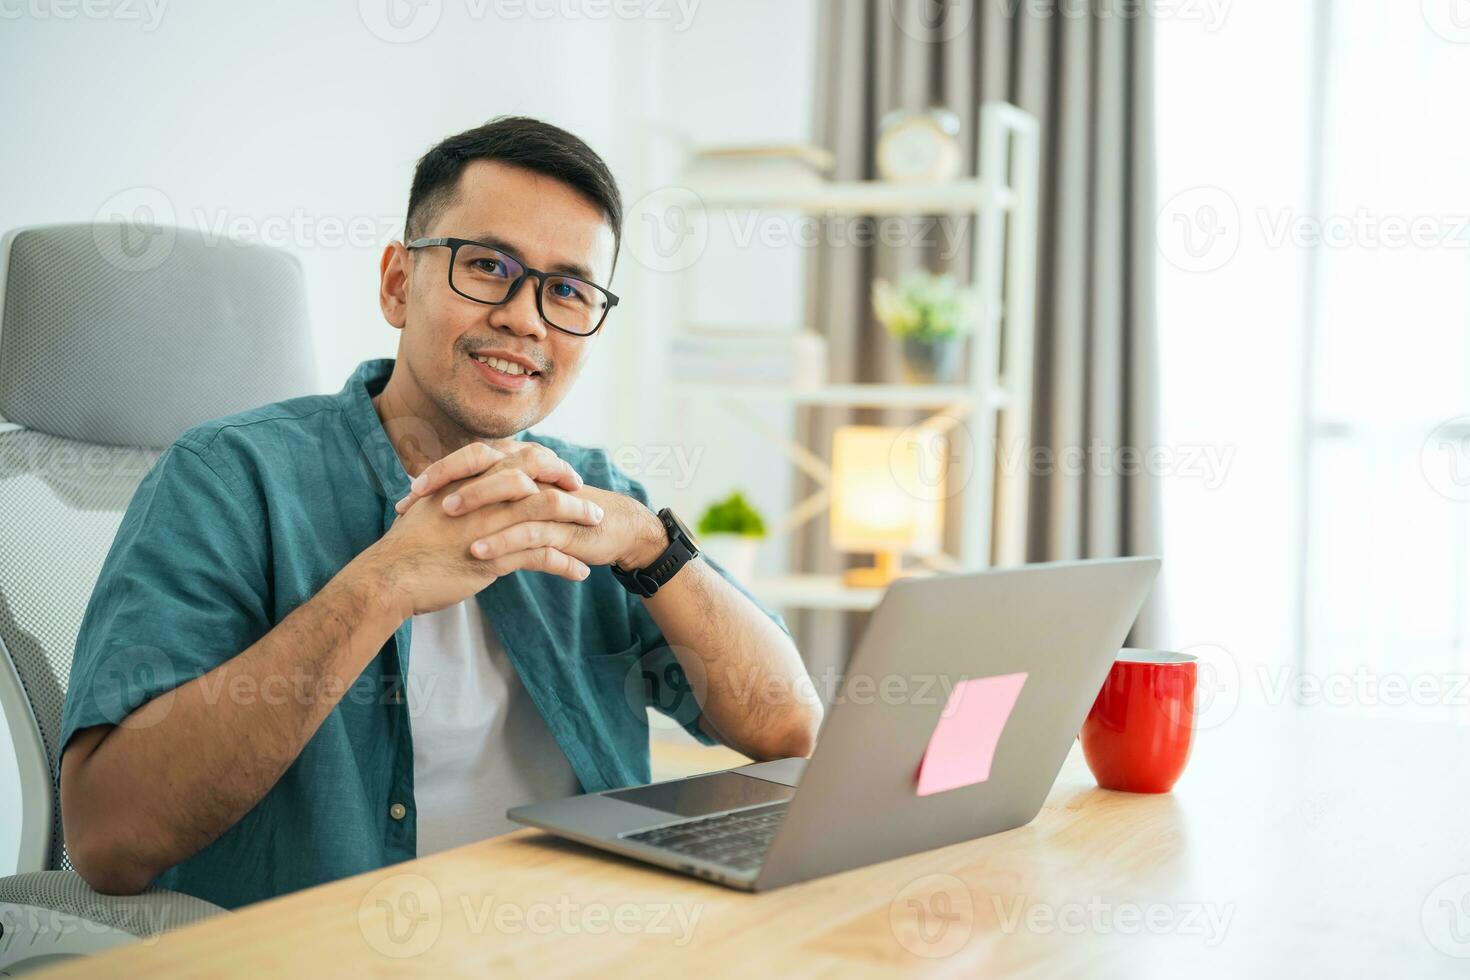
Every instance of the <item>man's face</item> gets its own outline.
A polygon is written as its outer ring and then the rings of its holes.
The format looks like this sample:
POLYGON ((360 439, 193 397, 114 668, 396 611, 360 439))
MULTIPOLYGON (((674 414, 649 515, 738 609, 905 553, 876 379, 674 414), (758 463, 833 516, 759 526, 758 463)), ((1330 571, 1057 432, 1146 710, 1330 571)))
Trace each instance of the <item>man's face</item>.
MULTIPOLYGON (((574 383, 598 336, 574 336, 548 326, 537 311, 537 279, 528 276, 511 299, 499 305, 480 304, 451 290, 447 275, 451 249, 440 245, 406 252, 396 245, 384 255, 381 304, 390 323, 402 329, 396 373, 407 370, 408 393, 419 411, 434 411, 469 435, 485 438, 507 437, 538 423, 560 403, 574 383), (487 357, 514 362, 535 373, 509 374, 481 361, 487 357)), ((593 203, 560 181, 495 161, 474 161, 463 169, 453 201, 422 233, 423 237, 455 237, 497 244, 529 267, 577 275, 607 287, 614 258, 614 235, 603 212, 593 203)))

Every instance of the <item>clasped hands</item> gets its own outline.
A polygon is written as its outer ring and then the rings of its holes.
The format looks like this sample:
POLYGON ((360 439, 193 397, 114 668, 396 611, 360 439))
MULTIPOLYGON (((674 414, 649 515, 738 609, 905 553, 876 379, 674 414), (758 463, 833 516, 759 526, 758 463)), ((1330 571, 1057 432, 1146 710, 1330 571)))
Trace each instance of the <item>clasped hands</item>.
POLYGON ((429 465, 411 484, 411 492, 394 505, 399 516, 375 547, 390 563, 394 580, 410 593, 405 597, 415 614, 439 609, 478 591, 500 576, 519 570, 547 572, 576 582, 588 577, 591 566, 616 564, 624 568, 642 568, 656 560, 668 542, 659 518, 634 497, 586 485, 572 467, 548 448, 537 443, 506 439, 491 443, 473 442, 429 465))

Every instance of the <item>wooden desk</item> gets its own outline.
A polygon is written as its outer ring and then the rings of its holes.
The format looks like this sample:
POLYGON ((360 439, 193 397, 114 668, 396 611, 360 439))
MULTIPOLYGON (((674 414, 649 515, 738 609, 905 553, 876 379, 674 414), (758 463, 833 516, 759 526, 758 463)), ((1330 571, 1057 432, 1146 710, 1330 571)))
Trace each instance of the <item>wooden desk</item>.
POLYGON ((1042 813, 1031 825, 1007 833, 760 895, 743 894, 606 856, 530 830, 299 893, 57 971, 59 976, 382 975, 408 970, 442 976, 592 973, 605 975, 848 975, 889 972, 1000 976, 1239 977, 1470 976, 1470 952, 1470 729, 1354 719, 1281 708, 1254 717, 1241 712, 1218 729, 1201 734, 1189 772, 1169 797, 1132 796, 1099 790, 1075 751, 1042 813))

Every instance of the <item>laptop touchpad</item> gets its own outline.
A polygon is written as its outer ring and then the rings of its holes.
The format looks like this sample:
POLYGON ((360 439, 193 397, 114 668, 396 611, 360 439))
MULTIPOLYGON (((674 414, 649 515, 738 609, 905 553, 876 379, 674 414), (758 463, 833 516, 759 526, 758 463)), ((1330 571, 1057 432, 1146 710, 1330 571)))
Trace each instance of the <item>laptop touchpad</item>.
POLYGON ((765 804, 786 801, 792 798, 794 790, 790 787, 731 772, 722 772, 623 790, 603 793, 607 797, 681 816, 693 817, 765 804))

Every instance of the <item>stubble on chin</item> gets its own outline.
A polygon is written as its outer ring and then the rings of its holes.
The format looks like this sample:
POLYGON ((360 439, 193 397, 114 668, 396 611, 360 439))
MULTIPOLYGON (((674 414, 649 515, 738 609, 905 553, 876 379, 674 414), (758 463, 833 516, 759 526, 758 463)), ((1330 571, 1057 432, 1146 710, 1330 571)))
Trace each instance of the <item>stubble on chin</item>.
POLYGON ((512 397, 491 393, 480 397, 481 405, 470 405, 462 392, 450 392, 440 406, 442 411, 461 429, 477 438, 486 439, 508 438, 536 424, 540 419, 533 407, 511 406, 512 397), (507 404, 502 408, 497 408, 493 401, 497 399, 503 399, 507 404))

